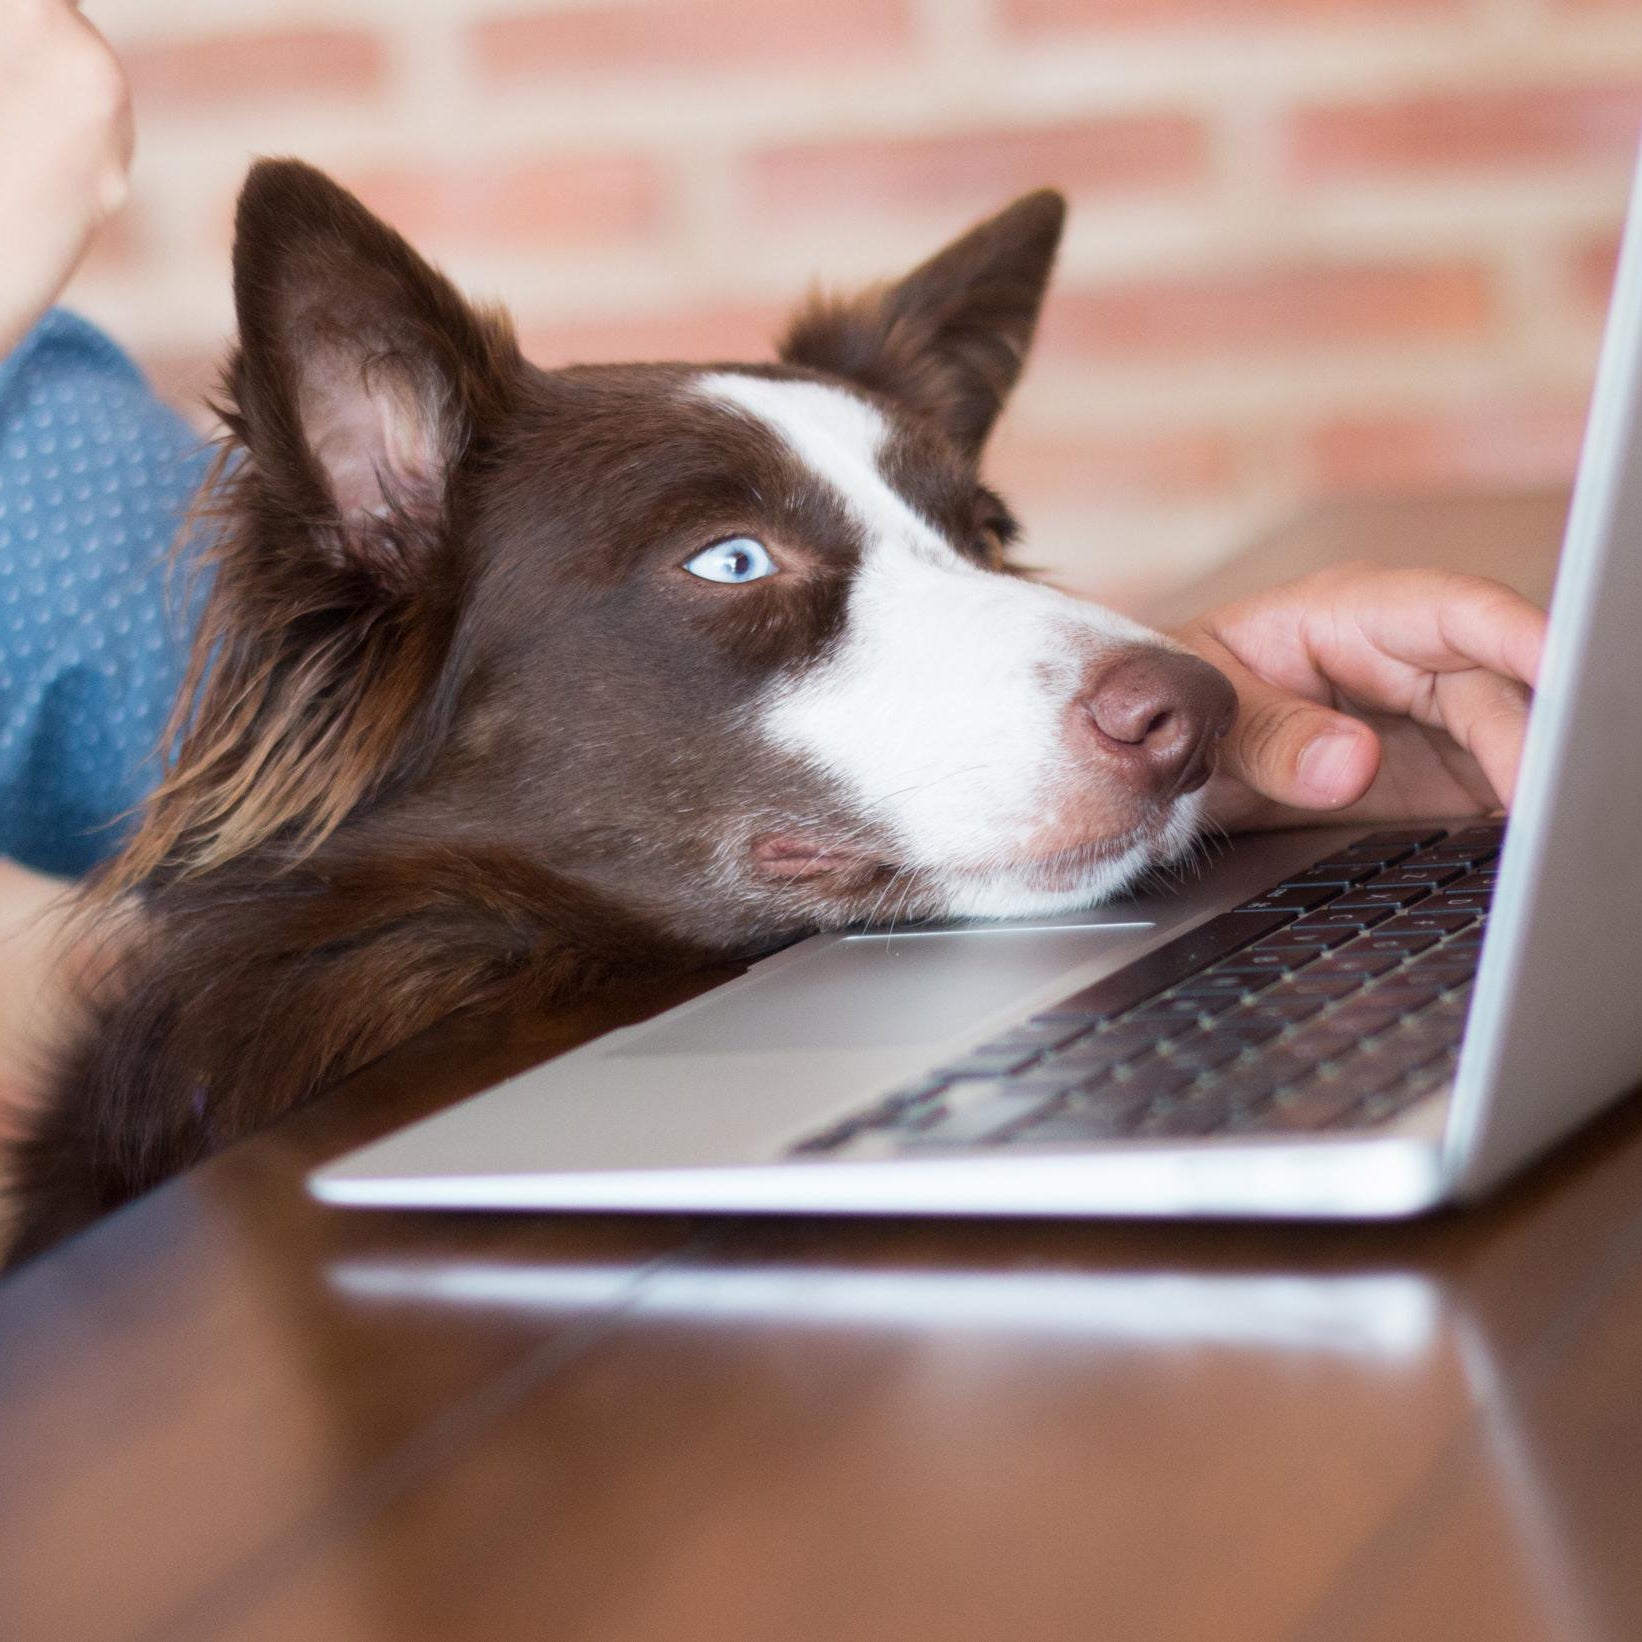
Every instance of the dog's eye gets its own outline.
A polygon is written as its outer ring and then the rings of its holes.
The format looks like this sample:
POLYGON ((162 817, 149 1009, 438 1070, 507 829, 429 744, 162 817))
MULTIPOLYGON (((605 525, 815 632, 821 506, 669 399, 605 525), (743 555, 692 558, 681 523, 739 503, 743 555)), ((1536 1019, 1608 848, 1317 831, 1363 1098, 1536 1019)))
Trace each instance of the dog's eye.
POLYGON ((694 575, 711 582, 737 584, 758 580, 777 573, 777 567, 765 547, 753 538, 741 536, 721 541, 695 555, 682 567, 694 575))

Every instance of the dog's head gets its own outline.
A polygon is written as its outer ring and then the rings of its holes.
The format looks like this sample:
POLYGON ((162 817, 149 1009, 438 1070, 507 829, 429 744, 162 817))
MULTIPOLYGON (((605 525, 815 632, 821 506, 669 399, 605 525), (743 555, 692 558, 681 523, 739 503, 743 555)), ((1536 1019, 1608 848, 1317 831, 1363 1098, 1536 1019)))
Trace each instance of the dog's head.
POLYGON ((1233 695, 1222 675, 1149 630, 1036 583, 1008 563, 1015 522, 980 476, 984 442, 1021 369, 1063 224, 1058 195, 1030 194, 893 284, 801 313, 773 365, 535 368, 521 358, 504 319, 472 308, 398 237, 320 173, 293 162, 262 162, 240 198, 234 262, 241 343, 228 368, 226 417, 244 457, 230 481, 189 734, 146 830, 152 868, 203 869, 251 850, 303 851, 330 837, 513 851, 606 892, 673 935, 731 950, 818 925, 889 916, 1046 914, 1107 896, 1186 845, 1233 695))

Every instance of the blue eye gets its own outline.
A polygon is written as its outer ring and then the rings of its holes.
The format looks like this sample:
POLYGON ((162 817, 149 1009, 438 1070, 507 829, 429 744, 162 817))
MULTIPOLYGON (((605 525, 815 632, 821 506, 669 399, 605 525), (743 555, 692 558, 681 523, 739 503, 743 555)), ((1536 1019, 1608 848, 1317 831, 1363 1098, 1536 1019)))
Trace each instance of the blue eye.
POLYGON ((717 543, 694 556, 682 567, 693 575, 716 583, 739 584, 755 581, 777 573, 778 568, 763 545, 752 537, 738 536, 717 543))

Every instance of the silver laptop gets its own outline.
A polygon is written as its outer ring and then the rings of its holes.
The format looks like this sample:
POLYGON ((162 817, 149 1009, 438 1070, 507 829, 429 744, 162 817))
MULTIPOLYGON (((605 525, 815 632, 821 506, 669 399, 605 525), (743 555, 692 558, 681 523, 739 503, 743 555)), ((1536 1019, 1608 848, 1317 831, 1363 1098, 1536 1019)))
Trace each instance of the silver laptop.
POLYGON ((813 938, 754 965, 742 978, 643 1024, 618 1031, 330 1164, 311 1177, 315 1194, 334 1204, 425 1207, 1091 1216, 1397 1217, 1484 1193, 1642 1080, 1642 400, 1642 173, 1638 173, 1552 609, 1550 636, 1510 827, 1469 821, 1383 829, 1318 829, 1241 839, 1192 885, 1049 920, 854 931, 813 938))

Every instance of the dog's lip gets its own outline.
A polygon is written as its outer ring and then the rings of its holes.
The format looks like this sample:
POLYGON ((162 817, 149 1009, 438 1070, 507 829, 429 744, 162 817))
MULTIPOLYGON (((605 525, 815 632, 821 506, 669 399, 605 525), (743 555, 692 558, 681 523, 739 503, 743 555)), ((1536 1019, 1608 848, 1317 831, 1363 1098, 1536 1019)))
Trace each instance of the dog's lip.
MULTIPOLYGON (((1156 823, 1143 823, 1100 838, 1085 839, 1042 853, 970 863, 924 863, 924 870, 946 878, 993 880, 1001 876, 1022 877, 1045 886, 1065 880, 1074 883, 1095 868, 1123 857, 1139 846, 1154 840, 1156 823)), ((865 870, 877 875, 898 871, 898 863, 863 845, 794 831, 782 831, 761 835, 752 841, 749 853, 756 870, 764 876, 790 882, 847 874, 858 877, 865 870)))
POLYGON ((1136 849, 1157 842, 1162 822, 1150 820, 1102 837, 1086 839, 1041 853, 948 868, 947 875, 965 879, 990 881, 1005 877, 1024 880, 1041 889, 1073 889, 1089 872, 1130 855, 1136 849))
POLYGON ((1120 858, 1148 838, 1144 829, 1135 829, 1121 835, 1083 842, 1038 855, 991 861, 986 864, 954 869, 958 876, 994 878, 1002 874, 1042 875, 1084 870, 1120 858))
POLYGON ((847 870, 858 871, 864 866, 886 865, 878 855, 864 847, 841 841, 824 839, 794 832, 779 832, 761 836, 753 840, 750 853, 756 868, 764 875, 790 881, 825 876, 847 870))

